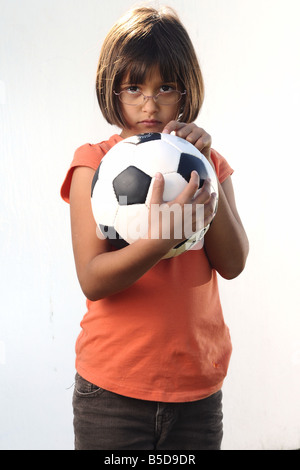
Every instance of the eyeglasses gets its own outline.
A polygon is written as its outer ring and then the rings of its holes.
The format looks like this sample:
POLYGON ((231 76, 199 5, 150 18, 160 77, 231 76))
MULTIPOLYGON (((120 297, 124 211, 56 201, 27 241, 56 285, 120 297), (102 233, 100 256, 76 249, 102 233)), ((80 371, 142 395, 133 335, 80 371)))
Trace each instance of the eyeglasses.
POLYGON ((160 105, 172 105, 178 103, 181 99, 183 95, 186 95, 186 89, 183 93, 177 90, 172 90, 158 93, 157 95, 149 96, 144 95, 141 91, 132 91, 128 89, 117 93, 114 89, 113 92, 114 94, 119 97, 120 101, 125 104, 129 105, 134 106, 142 105, 145 101, 152 98, 154 102, 160 105))

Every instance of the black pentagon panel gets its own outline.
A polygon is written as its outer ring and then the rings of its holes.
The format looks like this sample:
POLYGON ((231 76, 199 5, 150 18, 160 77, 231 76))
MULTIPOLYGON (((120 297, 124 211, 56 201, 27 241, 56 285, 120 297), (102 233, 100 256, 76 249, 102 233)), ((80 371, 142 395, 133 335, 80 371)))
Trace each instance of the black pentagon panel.
POLYGON ((151 182, 151 177, 139 169, 134 166, 130 166, 119 174, 113 181, 113 186, 115 193, 120 205, 126 205, 141 204, 145 203, 148 192, 151 182))
POLYGON ((189 183, 191 173, 194 169, 197 171, 200 177, 199 188, 203 186, 204 181, 208 178, 208 174, 206 170, 205 166, 201 159, 189 154, 182 153, 180 159, 178 169, 178 173, 189 183))
POLYGON ((148 142, 152 141, 161 140, 161 134, 159 133, 145 133, 143 134, 139 134, 138 136, 138 140, 137 145, 148 142))
POLYGON ((96 183, 98 179, 99 172, 101 164, 101 162, 97 169, 95 173, 92 181, 91 190, 91 198, 93 195, 93 191, 96 183))
POLYGON ((119 234, 114 228, 114 227, 105 226, 100 224, 99 226, 102 233, 104 235, 107 237, 111 245, 118 249, 125 248, 123 247, 128 246, 128 244, 119 234))
POLYGON ((140 144, 152 141, 161 140, 161 134, 159 133, 142 133, 144 134, 139 134, 133 137, 133 141, 127 141, 123 142, 126 143, 134 145, 140 145, 140 144))
POLYGON ((161 134, 159 133, 143 133, 145 134, 140 134, 136 135, 131 138, 132 140, 125 141, 122 143, 127 144, 136 145, 136 146, 147 142, 161 140, 161 134))

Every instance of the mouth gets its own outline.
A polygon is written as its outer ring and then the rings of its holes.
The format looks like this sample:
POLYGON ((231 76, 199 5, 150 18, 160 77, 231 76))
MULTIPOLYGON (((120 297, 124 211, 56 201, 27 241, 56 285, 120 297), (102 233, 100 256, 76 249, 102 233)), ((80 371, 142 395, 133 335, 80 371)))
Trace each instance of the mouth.
POLYGON ((161 121, 155 120, 142 120, 144 121, 140 121, 139 124, 143 125, 143 126, 151 128, 152 127, 160 126, 162 123, 161 121))

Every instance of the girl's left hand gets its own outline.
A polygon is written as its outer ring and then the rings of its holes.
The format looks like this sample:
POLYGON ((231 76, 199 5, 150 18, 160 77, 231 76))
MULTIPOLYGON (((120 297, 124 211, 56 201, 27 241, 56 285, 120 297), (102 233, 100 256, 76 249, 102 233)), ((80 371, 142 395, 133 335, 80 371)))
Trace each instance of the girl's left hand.
POLYGON ((176 121, 171 121, 164 127, 163 133, 169 134, 174 131, 175 131, 176 136, 180 137, 186 140, 191 143, 210 161, 211 147, 211 137, 204 129, 200 128, 194 123, 190 123, 188 124, 176 121))

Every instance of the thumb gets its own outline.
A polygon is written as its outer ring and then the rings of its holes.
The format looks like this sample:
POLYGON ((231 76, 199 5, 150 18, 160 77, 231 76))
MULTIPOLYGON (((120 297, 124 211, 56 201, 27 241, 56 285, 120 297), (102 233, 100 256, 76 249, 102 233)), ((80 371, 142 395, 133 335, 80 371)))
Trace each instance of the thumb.
POLYGON ((163 201, 164 183, 164 179, 162 174, 160 173, 156 173, 155 176, 152 189, 152 193, 151 197, 150 204, 161 204, 163 201))

